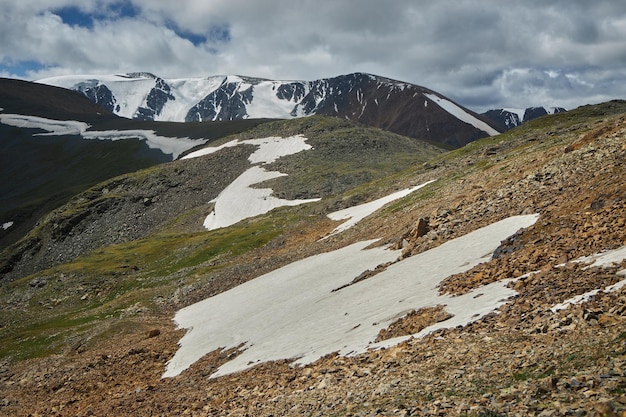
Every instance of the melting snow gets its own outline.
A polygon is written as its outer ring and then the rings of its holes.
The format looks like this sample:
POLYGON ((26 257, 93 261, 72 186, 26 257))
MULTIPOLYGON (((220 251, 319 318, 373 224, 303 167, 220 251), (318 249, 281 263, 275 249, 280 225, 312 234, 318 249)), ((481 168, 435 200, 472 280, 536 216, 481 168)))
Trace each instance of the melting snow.
POLYGON ((306 139, 302 134, 285 138, 273 137, 241 141, 241 143, 254 145, 260 147, 249 157, 249 161, 254 164, 261 163, 271 163, 281 157, 294 154, 303 151, 312 149, 312 147, 306 143, 306 139))
POLYGON ((174 318, 178 326, 189 330, 179 343, 180 348, 169 362, 163 377, 174 377, 206 354, 217 349, 228 349, 244 344, 240 354, 219 368, 213 377, 244 370, 262 362, 291 358, 296 364, 306 364, 334 351, 347 356, 363 352, 370 348, 400 342, 397 338, 378 345, 372 343, 379 331, 413 309, 444 304, 455 317, 424 330, 423 334, 442 326, 456 326, 476 320, 503 304, 516 292, 506 287, 508 280, 494 283, 459 297, 439 296, 437 286, 447 276, 465 271, 488 259, 501 241, 523 227, 528 227, 536 221, 537 215, 511 217, 394 264, 381 273, 337 291, 332 291, 347 284, 363 272, 397 258, 401 252, 377 248, 365 250, 373 241, 360 242, 338 250, 318 255, 293 263, 220 294, 180 310, 174 318))
POLYGON ((434 94, 425 94, 425 96, 436 103, 442 108, 449 113, 462 121, 474 126, 492 136, 500 134, 499 132, 484 122, 478 119, 474 116, 468 113, 463 109, 453 103, 434 94))
POLYGON ((351 207, 327 214, 331 220, 347 220, 347 221, 338 226, 327 236, 321 239, 325 239, 329 237, 342 232, 352 227, 365 218, 381 208, 385 205, 391 202, 404 197, 417 190, 435 181, 434 179, 420 185, 399 191, 374 201, 351 207))
POLYGON ((182 152, 206 142, 206 140, 197 140, 186 138, 176 138, 160 136, 153 131, 149 130, 112 130, 110 131, 91 131, 85 132, 81 135, 86 139, 114 140, 133 139, 143 139, 150 148, 161 150, 163 153, 172 155, 175 160, 182 152))
POLYGON ((37 134, 38 136, 51 135, 80 135, 86 131, 90 126, 89 124, 77 121, 61 121, 32 116, 28 116, 13 114, 0 114, 0 122, 7 125, 22 128, 28 128, 39 129, 47 131, 48 133, 37 134))
POLYGON ((40 129, 49 132, 36 134, 34 136, 59 135, 79 135, 86 139, 114 140, 133 139, 145 140, 148 147, 161 150, 164 154, 171 154, 174 160, 183 152, 198 145, 206 142, 206 140, 194 140, 187 138, 176 138, 159 136, 153 130, 126 130, 96 131, 87 131, 92 126, 83 122, 67 120, 68 121, 62 121, 38 117, 12 114, 0 114, 0 123, 22 128, 27 128, 40 129))
MULTIPOLYGON (((607 268, 618 264, 626 259, 626 246, 617 249, 611 250, 585 257, 582 257, 572 261, 572 263, 590 263, 584 270, 592 267, 607 268)), ((574 304, 579 304, 590 300, 597 294, 601 292, 606 293, 616 291, 626 286, 626 278, 618 283, 608 286, 603 290, 599 289, 593 290, 573 297, 551 307, 551 311, 554 312, 565 309, 574 304)), ((626 269, 617 272, 616 274, 620 276, 626 276, 626 269)), ((568 264, 558 265, 563 266, 568 264)))
POLYGON ((603 252, 586 257, 582 257, 577 259, 571 262, 582 263, 589 263, 590 265, 585 268, 596 267, 605 268, 610 267, 623 261, 626 257, 626 246, 616 249, 603 252))
MULTIPOLYGON (((277 207, 298 205, 316 201, 320 199, 289 200, 281 199, 272 196, 272 189, 251 188, 252 185, 271 179, 286 175, 276 171, 268 171, 258 166, 252 166, 237 178, 214 199, 215 206, 214 211, 204 220, 204 226, 209 230, 230 226, 244 219, 266 213, 277 207)), ((213 153, 225 148, 245 144, 253 145, 259 148, 248 157, 251 164, 265 164, 273 162, 279 158, 313 148, 305 142, 306 138, 300 134, 286 138, 272 137, 239 141, 235 140, 216 147, 209 147, 187 154, 183 159, 193 158, 213 153)))
POLYGON ((213 212, 207 216, 203 224, 209 230, 230 226, 242 220, 266 213, 277 207, 298 205, 316 201, 320 199, 296 200, 289 200, 281 199, 271 196, 273 190, 269 188, 251 188, 252 185, 271 179, 286 175, 275 171, 266 171, 263 167, 253 166, 247 170, 236 179, 225 189, 219 195, 214 201, 215 205, 213 212))

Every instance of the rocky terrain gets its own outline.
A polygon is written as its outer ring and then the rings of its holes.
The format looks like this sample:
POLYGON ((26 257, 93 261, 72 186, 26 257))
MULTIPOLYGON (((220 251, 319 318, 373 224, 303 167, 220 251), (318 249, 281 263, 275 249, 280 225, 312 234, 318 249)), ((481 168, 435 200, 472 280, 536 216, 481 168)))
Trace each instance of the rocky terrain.
MULTIPOLYGON (((396 416, 423 415, 478 416, 626 416, 626 289, 598 293, 586 302, 555 311, 554 306, 572 297, 622 281, 626 264, 590 268, 574 260, 626 245, 626 171, 626 102, 609 102, 531 121, 502 135, 481 140, 350 189, 343 190, 309 206, 277 210, 226 231, 184 234, 193 222, 175 221, 178 236, 160 235, 159 245, 148 238, 99 250, 68 263, 3 284, 1 336, 4 344, 0 369, 0 414, 21 416, 160 415, 219 416, 396 416), (294 368, 286 362, 269 362, 236 374, 210 379, 211 373, 237 351, 214 351, 174 378, 161 378, 183 332, 175 328, 171 319, 177 309, 306 256, 374 236, 382 237, 381 244, 395 246, 407 258, 510 215, 539 213, 539 221, 502 242, 492 259, 466 272, 449 277, 440 284, 440 291, 459 295, 489 282, 510 278, 517 295, 497 311, 467 326, 443 330, 384 349, 350 357, 328 355, 309 365, 294 368), (321 244, 318 240, 336 226, 324 214, 336 209, 379 197, 400 188, 434 179, 436 183, 388 206, 351 229, 321 244), (220 249, 198 259, 196 249, 220 238, 220 249), (248 245, 248 250, 224 249, 238 229, 237 242, 248 245), (42 314, 59 315, 53 323, 32 318, 42 314)), ((391 326, 381 338, 411 333, 433 321, 445 320, 445 306, 413 313, 391 326)))

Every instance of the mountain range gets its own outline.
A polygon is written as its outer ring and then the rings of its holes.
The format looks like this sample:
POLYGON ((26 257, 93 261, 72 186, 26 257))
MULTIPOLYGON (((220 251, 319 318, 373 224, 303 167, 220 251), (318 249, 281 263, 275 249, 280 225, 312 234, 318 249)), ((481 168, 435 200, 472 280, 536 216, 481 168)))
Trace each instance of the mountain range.
POLYGON ((501 125, 503 130, 510 129, 518 126, 522 123, 547 115, 565 112, 567 109, 560 107, 542 107, 516 108, 511 108, 493 109, 486 112, 482 113, 483 116, 501 125))
MULTIPOLYGON (((625 175, 626 101, 612 101, 530 120, 501 134, 486 135, 453 149, 346 118, 317 114, 306 117, 179 122, 124 118, 69 89, 15 80, 0 80, 0 138, 3 144, 0 273, 0 415, 48 415, 353 416, 408 416, 601 415, 622 417, 626 412, 626 334, 626 191, 620 179, 625 175)), ((437 113, 437 120, 452 116, 464 130, 483 119, 434 92, 427 91, 405 106, 437 113)), ((408 100, 407 89, 394 84, 398 102, 408 100)), ((142 83, 151 77, 135 75, 142 83)))
POLYGON ((315 115, 326 115, 343 118, 403 135, 453 147, 462 146, 478 138, 500 133, 493 122, 453 102, 441 94, 421 86, 364 73, 357 73, 312 81, 278 81, 239 76, 217 76, 201 78, 165 79, 149 73, 130 73, 118 75, 71 75, 42 79, 37 82, 79 91, 96 103, 123 117, 144 120, 187 122, 269 118, 285 119, 315 115))

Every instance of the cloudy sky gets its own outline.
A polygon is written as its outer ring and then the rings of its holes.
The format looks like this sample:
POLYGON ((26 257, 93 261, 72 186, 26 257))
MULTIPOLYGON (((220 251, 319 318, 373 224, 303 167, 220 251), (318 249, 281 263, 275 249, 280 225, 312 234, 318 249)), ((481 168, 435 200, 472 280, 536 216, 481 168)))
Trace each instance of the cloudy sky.
POLYGON ((59 74, 104 74, 146 71, 165 78, 235 74, 277 79, 312 80, 356 72, 367 72, 431 88, 476 111, 499 107, 558 106, 569 108, 616 98, 626 98, 626 0, 531 0, 517 1, 483 0, 173 0, 3 0, 0 4, 0 76, 32 80, 59 74))

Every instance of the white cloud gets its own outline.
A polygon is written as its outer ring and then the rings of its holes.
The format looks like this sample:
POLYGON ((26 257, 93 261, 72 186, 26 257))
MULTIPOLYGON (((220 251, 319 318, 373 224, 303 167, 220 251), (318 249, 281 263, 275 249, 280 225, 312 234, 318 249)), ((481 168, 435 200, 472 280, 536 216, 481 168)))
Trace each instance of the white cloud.
POLYGON ((489 0, 478 3, 470 0, 423 2, 404 0, 383 3, 371 0, 348 1, 312 0, 293 1, 197 0, 133 0, 130 16, 115 12, 123 2, 112 0, 23 0, 0 5, 0 74, 20 76, 31 79, 60 74, 148 71, 164 77, 238 74, 280 79, 316 79, 358 71, 369 72, 426 86, 473 108, 513 105, 520 106, 551 104, 572 107, 591 102, 626 96, 626 54, 626 3, 607 0, 595 1, 593 7, 582 1, 555 1, 548 4, 535 0, 512 4, 489 0), (55 13, 59 8, 71 6, 97 17, 92 27, 65 24, 55 13))

